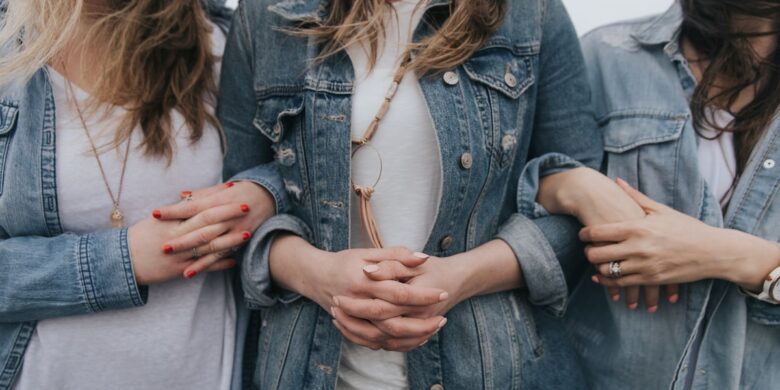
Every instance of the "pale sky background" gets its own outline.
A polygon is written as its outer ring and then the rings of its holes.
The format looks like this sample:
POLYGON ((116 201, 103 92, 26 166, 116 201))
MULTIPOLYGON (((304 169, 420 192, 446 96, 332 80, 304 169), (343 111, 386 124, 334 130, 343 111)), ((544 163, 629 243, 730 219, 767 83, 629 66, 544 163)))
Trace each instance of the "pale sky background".
MULTIPOLYGON (((673 0, 563 0, 568 9, 574 23, 579 33, 582 34, 598 26, 616 21, 644 16, 664 12, 671 4, 673 0)), ((226 0, 229 5, 235 6, 238 0, 226 0)), ((522 0, 507 0, 510 1, 524 1, 522 0)))

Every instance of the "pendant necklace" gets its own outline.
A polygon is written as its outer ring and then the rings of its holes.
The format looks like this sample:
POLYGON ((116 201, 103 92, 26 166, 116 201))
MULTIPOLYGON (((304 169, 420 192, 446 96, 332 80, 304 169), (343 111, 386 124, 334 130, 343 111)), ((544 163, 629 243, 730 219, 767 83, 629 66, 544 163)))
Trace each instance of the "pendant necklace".
POLYGON ((130 150, 131 138, 128 138, 120 176, 118 191, 115 197, 108 180, 97 149, 81 110, 71 82, 67 81, 70 93, 73 98, 74 105, 83 128, 90 145, 93 154, 95 158, 107 191, 112 201, 113 208, 110 217, 111 226, 114 228, 120 228, 124 226, 124 215, 120 208, 120 204, 128 158, 130 150))

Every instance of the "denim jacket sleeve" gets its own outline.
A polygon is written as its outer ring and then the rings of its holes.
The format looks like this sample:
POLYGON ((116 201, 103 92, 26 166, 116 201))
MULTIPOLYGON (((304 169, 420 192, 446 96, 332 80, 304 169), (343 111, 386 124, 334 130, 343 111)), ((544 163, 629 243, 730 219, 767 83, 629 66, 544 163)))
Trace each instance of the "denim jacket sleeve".
POLYGON ((54 237, 13 237, 0 240, 0 322, 19 322, 129 308, 144 305, 147 298, 147 289, 136 285, 127 239, 127 229, 112 229, 84 235, 64 234, 54 237))
POLYGON ((240 6, 234 14, 234 19, 228 36, 220 78, 220 93, 217 113, 224 130, 227 143, 226 147, 227 151, 224 163, 224 177, 237 181, 241 180, 254 182, 269 191, 275 199, 276 210, 280 213, 288 210, 289 204, 288 194, 283 189, 281 176, 274 158, 270 140, 262 135, 253 125, 256 109, 256 101, 252 81, 253 76, 252 63, 254 52, 249 36, 244 6, 240 6))
POLYGON ((577 234, 579 223, 570 217, 547 215, 535 202, 539 180, 546 176, 580 166, 599 167, 602 159, 602 140, 591 109, 590 92, 578 39, 572 24, 560 0, 548 0, 544 14, 543 35, 540 52, 539 86, 531 150, 531 158, 520 179, 518 190, 518 213, 513 215, 501 228, 497 236, 512 247, 521 266, 531 303, 545 307, 554 315, 563 315, 567 302, 569 289, 586 266, 577 234))
POLYGON ((287 214, 280 214, 266 221, 253 237, 244 253, 241 269, 241 278, 244 291, 244 298, 250 309, 258 309, 270 307, 280 302, 284 304, 293 302, 302 296, 290 291, 280 289, 274 286, 272 282, 269 263, 270 249, 274 239, 280 233, 287 233, 297 235, 310 242, 313 238, 312 234, 306 223, 294 216, 287 214))

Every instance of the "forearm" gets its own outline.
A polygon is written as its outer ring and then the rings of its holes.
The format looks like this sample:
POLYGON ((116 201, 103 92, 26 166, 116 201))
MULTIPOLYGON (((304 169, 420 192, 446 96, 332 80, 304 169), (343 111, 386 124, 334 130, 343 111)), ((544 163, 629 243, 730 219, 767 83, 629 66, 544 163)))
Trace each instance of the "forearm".
POLYGON ((464 276, 464 282, 461 294, 464 298, 511 290, 525 287, 521 268, 511 247, 502 240, 492 240, 470 251, 455 255, 448 259, 450 265, 457 268, 464 276))
POLYGON ((645 215, 642 209, 610 179, 599 172, 589 168, 579 168, 541 178, 537 200, 549 213, 569 215, 577 218, 584 225, 588 226, 598 224, 618 222, 640 218, 645 215))

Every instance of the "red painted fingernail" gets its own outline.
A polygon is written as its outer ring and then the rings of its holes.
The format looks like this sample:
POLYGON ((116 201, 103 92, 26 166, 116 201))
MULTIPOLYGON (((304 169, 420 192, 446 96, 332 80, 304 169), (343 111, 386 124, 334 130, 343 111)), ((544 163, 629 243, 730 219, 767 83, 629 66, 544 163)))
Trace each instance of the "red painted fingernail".
POLYGON ((186 198, 192 195, 192 191, 183 191, 180 193, 180 197, 182 198, 186 198))
POLYGON ((245 241, 250 239, 251 237, 251 233, 247 232, 243 232, 242 235, 243 240, 245 241))
POLYGON ((638 307, 638 303, 632 303, 628 305, 628 308, 632 310, 634 310, 638 307))
POLYGON ((198 272, 190 270, 192 271, 188 271, 185 273, 185 277, 188 279, 191 279, 197 275, 197 273, 198 272))
POLYGON ((153 210, 152 214, 155 219, 161 219, 161 211, 159 210, 153 210))
POLYGON ((230 188, 234 186, 235 184, 234 182, 230 181, 225 184, 227 188, 230 188))
POLYGON ((669 302, 675 304, 673 303, 677 303, 679 300, 679 294, 672 294, 668 299, 669 302))
POLYGON ((237 264, 236 261, 232 260, 230 260, 227 262, 227 266, 228 268, 232 268, 236 267, 237 264))
POLYGON ((241 207, 242 212, 247 213, 250 211, 250 207, 246 204, 242 204, 241 207))
POLYGON ((657 304, 656 306, 652 306, 647 309, 649 313, 653 313, 657 312, 658 308, 657 304))
POLYGON ((170 245, 165 245, 164 244, 163 251, 165 254, 169 254, 173 252, 174 250, 172 246, 170 245))

